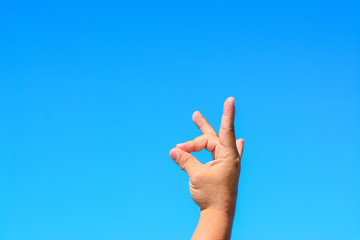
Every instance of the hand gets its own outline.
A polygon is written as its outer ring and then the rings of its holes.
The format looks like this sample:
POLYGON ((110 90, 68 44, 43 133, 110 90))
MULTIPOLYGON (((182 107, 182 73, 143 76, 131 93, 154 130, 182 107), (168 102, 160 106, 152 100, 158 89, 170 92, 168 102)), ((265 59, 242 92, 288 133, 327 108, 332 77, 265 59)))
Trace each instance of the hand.
POLYGON ((224 106, 220 130, 218 135, 204 117, 197 110, 193 115, 193 121, 199 128, 203 135, 200 136, 191 141, 180 144, 170 151, 170 157, 189 175, 189 183, 191 195, 196 204, 199 206, 201 211, 213 211, 223 213, 227 216, 233 216, 235 212, 239 176, 240 174, 240 162, 243 150, 244 140, 240 139, 236 141, 234 130, 234 98, 230 97, 225 101, 224 106), (213 160, 205 164, 201 163, 189 153, 204 150, 211 151, 213 160))

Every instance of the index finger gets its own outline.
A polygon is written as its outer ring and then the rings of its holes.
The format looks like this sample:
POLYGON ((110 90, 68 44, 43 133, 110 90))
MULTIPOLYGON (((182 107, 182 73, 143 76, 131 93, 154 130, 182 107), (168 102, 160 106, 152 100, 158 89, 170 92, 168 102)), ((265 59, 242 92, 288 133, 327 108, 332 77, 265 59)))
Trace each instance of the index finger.
POLYGON ((220 144, 221 144, 225 147, 236 147, 235 133, 234 130, 234 114, 235 116, 234 98, 232 97, 228 97, 230 98, 227 98, 224 104, 223 114, 221 122, 221 125, 219 133, 219 138, 220 144))

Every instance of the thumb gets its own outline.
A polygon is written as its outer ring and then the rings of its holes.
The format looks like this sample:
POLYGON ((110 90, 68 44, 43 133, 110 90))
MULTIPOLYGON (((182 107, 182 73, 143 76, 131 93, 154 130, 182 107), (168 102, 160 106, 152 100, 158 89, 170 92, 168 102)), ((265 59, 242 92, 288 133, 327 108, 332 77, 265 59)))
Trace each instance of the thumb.
POLYGON ((195 172, 199 171, 202 164, 194 157, 189 153, 177 148, 173 148, 170 152, 169 154, 172 159, 179 165, 181 169, 185 171, 188 175, 189 177, 195 173, 195 172))

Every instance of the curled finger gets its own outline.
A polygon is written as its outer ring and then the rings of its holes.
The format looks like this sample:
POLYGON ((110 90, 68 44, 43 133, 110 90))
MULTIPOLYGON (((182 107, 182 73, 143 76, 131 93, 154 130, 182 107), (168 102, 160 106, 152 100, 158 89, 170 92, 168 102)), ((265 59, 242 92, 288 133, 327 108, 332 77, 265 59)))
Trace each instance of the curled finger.
POLYGON ((179 143, 176 147, 181 149, 187 152, 196 152, 200 151, 204 149, 211 152, 214 151, 216 146, 219 142, 219 140, 217 136, 210 134, 205 134, 198 137, 193 140, 180 144, 179 143))

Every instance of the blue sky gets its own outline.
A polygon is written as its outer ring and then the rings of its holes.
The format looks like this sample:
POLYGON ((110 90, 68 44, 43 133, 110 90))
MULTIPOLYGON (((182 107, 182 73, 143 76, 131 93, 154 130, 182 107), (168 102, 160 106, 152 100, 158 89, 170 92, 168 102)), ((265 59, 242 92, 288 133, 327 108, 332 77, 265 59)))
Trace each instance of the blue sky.
MULTIPOLYGON (((246 140, 239 189, 238 204, 233 230, 233 239, 343 239, 354 240, 360 238, 360 40, 359 4, 354 1, 300 1, 204 2, 133 1, 129 3, 114 1, 3 1, 0 5, 0 238, 7 240, 22 239, 189 239, 196 226, 199 213, 189 194, 187 177, 168 156, 168 151, 178 143, 194 138, 200 134, 191 120, 192 112, 198 109, 215 128, 219 128, 223 102, 229 96, 235 97, 236 113, 236 135, 246 140)), ((210 161, 210 153, 195 153, 202 162, 210 161)))

